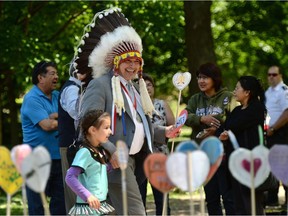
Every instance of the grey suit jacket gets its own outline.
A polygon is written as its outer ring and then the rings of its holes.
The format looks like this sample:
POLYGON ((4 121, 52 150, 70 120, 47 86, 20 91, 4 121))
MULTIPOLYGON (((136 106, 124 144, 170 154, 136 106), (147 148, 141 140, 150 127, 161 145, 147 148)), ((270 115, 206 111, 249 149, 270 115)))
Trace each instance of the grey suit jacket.
MULTIPOLYGON (((113 100, 112 93, 112 86, 111 84, 112 72, 105 74, 100 77, 96 79, 91 80, 87 88, 83 98, 81 109, 81 117, 89 110, 94 109, 98 109, 106 111, 112 115, 113 100)), ((124 136, 123 131, 123 127, 122 123, 121 116, 117 115, 116 124, 114 131, 114 134, 109 137, 109 141, 101 145, 112 154, 116 151, 116 142, 119 140, 123 140, 127 145, 129 150, 134 136, 135 128, 128 102, 125 96, 123 96, 124 102, 125 111, 124 116, 125 116, 126 132, 126 136, 124 136)), ((152 125, 150 118, 146 114, 146 118, 148 122, 152 139, 152 143, 154 142, 154 138, 159 143, 166 144, 165 128, 157 125, 152 125)), ((147 144, 145 141, 144 145, 147 144)), ((124 94, 122 89, 122 94, 124 94)))

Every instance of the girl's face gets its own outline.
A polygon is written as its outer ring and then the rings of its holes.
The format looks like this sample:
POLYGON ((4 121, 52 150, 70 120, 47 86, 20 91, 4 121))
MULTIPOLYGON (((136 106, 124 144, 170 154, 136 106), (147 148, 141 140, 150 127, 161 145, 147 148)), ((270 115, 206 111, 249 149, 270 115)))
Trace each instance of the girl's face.
POLYGON ((104 143, 108 141, 108 139, 112 132, 110 126, 111 128, 111 119, 110 117, 106 117, 102 119, 102 123, 98 130, 96 127, 92 126, 89 129, 89 133, 91 136, 92 140, 91 144, 96 147, 100 145, 102 143, 104 143))
POLYGON ((241 82, 237 82, 236 86, 233 92, 234 96, 236 99, 236 101, 240 102, 242 104, 246 104, 249 98, 249 91, 243 89, 240 83, 241 82))

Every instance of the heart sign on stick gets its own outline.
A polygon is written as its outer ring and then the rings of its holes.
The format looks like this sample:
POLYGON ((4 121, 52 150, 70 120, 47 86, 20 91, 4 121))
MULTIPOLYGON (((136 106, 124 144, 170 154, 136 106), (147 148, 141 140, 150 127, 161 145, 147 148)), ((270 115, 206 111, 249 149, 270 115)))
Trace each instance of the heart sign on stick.
POLYGON ((12 161, 9 149, 3 146, 0 146, 0 185, 3 190, 8 194, 12 196, 15 193, 20 189, 22 184, 23 180, 12 161))
POLYGON ((174 137, 176 136, 175 134, 179 132, 179 131, 185 123, 188 116, 188 114, 187 110, 182 110, 180 113, 179 117, 177 119, 175 124, 175 128, 172 130, 168 132, 168 134, 170 137, 174 137))
POLYGON ((185 73, 180 72, 176 72, 178 73, 174 74, 173 79, 173 83, 175 87, 179 90, 182 90, 190 83, 191 79, 191 74, 188 72, 183 72, 185 73))
POLYGON ((236 149, 231 155, 229 161, 229 167, 230 171, 234 177, 236 179, 242 184, 250 188, 252 187, 252 183, 251 176, 250 172, 253 167, 254 171, 253 173, 254 181, 254 187, 256 188, 262 184, 268 176, 270 171, 270 167, 268 162, 268 158, 269 150, 262 145, 257 146, 251 151, 247 149, 241 148, 236 149))
POLYGON ((279 180, 281 180, 284 185, 288 186, 288 146, 286 145, 274 145, 270 150, 268 157, 269 162, 271 169, 271 171, 275 177, 279 180))
POLYGON ((20 144, 22 145, 17 145, 12 148, 11 152, 11 156, 12 160, 16 167, 19 172, 21 172, 21 166, 24 159, 25 158, 32 152, 32 148, 27 144, 20 144))
POLYGON ((209 163, 209 159, 204 152, 199 150, 194 150, 196 151, 191 152, 191 164, 188 164, 188 158, 187 154, 180 152, 176 152, 169 155, 166 164, 166 169, 168 176, 172 183, 178 187, 182 190, 185 191, 193 192, 202 185, 207 177, 210 167, 209 163), (192 181, 191 179, 189 183, 189 173, 191 173, 192 181), (191 191, 189 191, 189 185, 192 185, 191 191), (191 170, 188 170, 188 167, 191 167, 191 170))
POLYGON ((160 191, 164 193, 168 192, 175 187, 170 180, 166 172, 166 163, 167 157, 165 154, 161 153, 153 153, 148 156, 145 160, 144 165, 144 171, 146 176, 151 184, 160 191))
POLYGON ((39 193, 44 192, 50 173, 51 163, 51 158, 49 153, 44 146, 38 146, 23 160, 21 168, 21 173, 22 175, 25 179, 27 186, 32 190, 39 193))
POLYGON ((224 152, 223 144, 222 143, 217 137, 211 136, 202 141, 199 147, 196 142, 192 140, 190 141, 186 141, 182 142, 176 147, 176 151, 179 152, 185 152, 199 150, 205 152, 209 159, 210 164, 210 168, 209 173, 205 182, 206 183, 210 180, 217 170, 222 160, 224 152))

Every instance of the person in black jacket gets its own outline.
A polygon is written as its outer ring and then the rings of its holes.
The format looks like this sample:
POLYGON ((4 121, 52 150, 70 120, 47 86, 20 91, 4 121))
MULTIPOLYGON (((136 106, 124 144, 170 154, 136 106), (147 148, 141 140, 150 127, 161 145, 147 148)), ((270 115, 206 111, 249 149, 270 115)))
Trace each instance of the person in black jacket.
MULTIPOLYGON (((258 129, 258 125, 263 127, 266 113, 265 102, 265 97, 264 90, 259 80, 253 76, 241 76, 238 81, 235 89, 233 93, 236 99, 241 105, 235 108, 227 118, 224 124, 225 131, 219 137, 221 141, 228 140, 228 135, 227 131, 231 130, 234 134, 238 142, 240 147, 251 150, 260 143, 258 129)), ((232 191, 233 191, 235 208, 237 215, 251 215, 251 206, 250 189, 240 183, 231 175, 232 191)), ((264 195, 262 191, 256 191, 256 215, 264 215, 264 208, 263 203, 264 195)), ((227 142, 228 153, 228 158, 233 150, 232 144, 227 142)))
MULTIPOLYGON (((59 94, 58 109, 58 120, 59 142, 63 179, 65 199, 66 212, 75 204, 76 196, 70 189, 66 184, 65 179, 66 173, 69 167, 67 156, 67 149, 73 142, 77 137, 76 129, 78 124, 79 114, 78 108, 79 98, 83 92, 88 83, 92 76, 88 74, 82 74, 78 73, 70 66, 69 73, 70 77, 64 84, 61 89, 59 94)), ((73 60, 71 64, 73 64, 73 60)))

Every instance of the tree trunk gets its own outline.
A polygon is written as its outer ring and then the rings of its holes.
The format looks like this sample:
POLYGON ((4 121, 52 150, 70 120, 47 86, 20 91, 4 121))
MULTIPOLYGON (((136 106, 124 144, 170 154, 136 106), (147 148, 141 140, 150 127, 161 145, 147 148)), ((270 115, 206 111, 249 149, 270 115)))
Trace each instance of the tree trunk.
MULTIPOLYGON (((8 106, 9 112, 10 126, 9 130, 10 134, 10 138, 9 142, 11 143, 4 143, 5 146, 12 147, 18 144, 19 144, 19 131, 21 131, 19 127, 18 118, 19 109, 15 100, 16 98, 16 94, 17 88, 15 88, 15 85, 16 81, 11 78, 15 76, 7 76, 7 83, 8 89, 9 89, 7 93, 8 97, 8 106)), ((12 72, 12 70, 10 74, 14 73, 12 72)))
POLYGON ((185 23, 185 36, 187 49, 188 65, 189 70, 192 76, 192 79, 189 85, 189 92, 190 96, 195 93, 199 91, 198 84, 197 86, 196 72, 200 65, 207 62, 216 62, 216 58, 214 50, 213 38, 212 34, 211 25, 211 14, 210 9, 212 2, 210 1, 184 1, 185 23))

